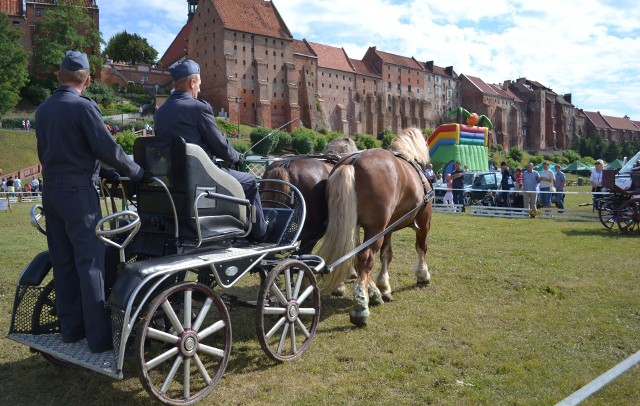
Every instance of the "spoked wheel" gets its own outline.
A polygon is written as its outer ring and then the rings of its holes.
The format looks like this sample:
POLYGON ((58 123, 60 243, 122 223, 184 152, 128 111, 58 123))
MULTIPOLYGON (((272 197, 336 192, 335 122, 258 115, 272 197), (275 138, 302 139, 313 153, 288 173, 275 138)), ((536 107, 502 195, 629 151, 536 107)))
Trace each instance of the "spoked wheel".
POLYGON ((231 325, 228 312, 219 295, 205 285, 195 282, 183 282, 170 287, 154 299, 147 309, 136 335, 135 357, 140 379, 145 389, 163 403, 171 405, 190 405, 204 398, 212 392, 224 373, 229 359, 231 347, 231 325))
POLYGON ((262 348, 269 357, 277 361, 285 361, 297 358, 308 349, 316 330, 320 314, 320 294, 314 274, 306 264, 297 260, 288 260, 279 264, 271 270, 260 290, 256 315, 256 332, 262 348))
POLYGON ((613 202, 607 201, 600 205, 598 212, 600 221, 606 229, 611 229, 615 223, 616 225, 617 206, 615 209, 613 206, 613 202))
POLYGON ((640 199, 631 199, 621 205, 617 212, 617 220, 618 226, 620 231, 624 233, 630 233, 634 231, 640 231, 640 199))
MULTIPOLYGON (((54 282, 52 278, 43 288, 35 302, 32 315, 32 332, 37 335, 39 334, 56 333, 60 331, 59 322, 56 310, 55 298, 54 282)), ((55 366, 65 368, 73 366, 73 364, 44 352, 39 353, 49 362, 55 366)))

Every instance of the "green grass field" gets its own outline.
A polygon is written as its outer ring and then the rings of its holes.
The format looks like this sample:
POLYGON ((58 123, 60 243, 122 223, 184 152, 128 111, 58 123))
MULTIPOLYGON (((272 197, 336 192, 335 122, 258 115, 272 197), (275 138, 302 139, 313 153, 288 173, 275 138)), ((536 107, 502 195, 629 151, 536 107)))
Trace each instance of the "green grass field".
MULTIPOLYGON (((369 326, 362 329, 353 327, 347 318, 352 299, 323 297, 320 326, 309 351, 296 361, 279 364, 267 358, 260 348, 253 327, 253 312, 245 309, 231 311, 233 330, 232 356, 225 375, 213 394, 200 404, 215 405, 313 404, 322 405, 404 404, 469 405, 549 405, 557 402, 640 349, 640 276, 638 272, 640 236, 623 236, 616 230, 608 231, 596 222, 562 222, 538 219, 497 219, 435 213, 429 238, 429 262, 433 283, 426 288, 417 288, 410 270, 414 256, 412 231, 405 230, 395 235, 391 279, 395 301, 372 309, 369 326)), ((0 405, 150 405, 156 403, 142 390, 132 359, 125 364, 123 382, 78 368, 58 369, 25 347, 5 338, 8 331, 16 280, 21 269, 38 252, 47 248, 44 237, 29 225, 29 204, 13 204, 13 212, 0 212, 0 321, 3 331, 0 348, 0 405)), ((587 401, 586 405, 640 405, 640 369, 635 367, 587 401)), ((258 277, 245 276, 242 289, 258 292, 258 277)), ((570 196, 567 205, 577 205, 585 196, 570 196)))

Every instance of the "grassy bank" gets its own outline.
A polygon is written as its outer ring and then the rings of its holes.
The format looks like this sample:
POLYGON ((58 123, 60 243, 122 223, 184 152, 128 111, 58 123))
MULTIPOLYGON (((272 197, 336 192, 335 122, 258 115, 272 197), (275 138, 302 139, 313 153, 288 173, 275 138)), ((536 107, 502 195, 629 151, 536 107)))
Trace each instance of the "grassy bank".
MULTIPOLYGON (((552 405, 640 349, 640 275, 637 271, 640 239, 606 231, 599 223, 569 223, 531 219, 497 219, 435 213, 429 240, 429 261, 433 285, 418 290, 410 270, 414 258, 413 233, 407 230, 395 234, 391 278, 395 301, 373 309, 368 327, 361 329, 352 327, 347 319, 351 299, 323 298, 321 321, 311 349, 300 359, 283 365, 272 362, 262 352, 253 330, 253 311, 232 309, 233 336, 232 355, 226 374, 213 394, 200 404, 209 405, 317 404, 322 405, 404 404, 473 405, 552 405)), ((78 368, 58 369, 24 347, 2 337, 0 348, 0 381, 4 383, 0 396, 0 404, 155 405, 141 388, 132 360, 125 365, 124 381, 117 381, 78 368)), ((36 252, 46 248, 44 238, 28 224, 29 204, 15 205, 12 213, 0 212, 0 320, 5 332, 8 328, 15 284, 20 270, 36 252)), ((635 367, 590 399, 585 405, 640 404, 640 369, 635 367)), ((258 277, 245 276, 241 288, 257 291, 258 277)))
POLYGON ((37 154, 35 131, 29 131, 0 129, 0 168, 3 173, 10 173, 38 163, 39 161, 37 154))

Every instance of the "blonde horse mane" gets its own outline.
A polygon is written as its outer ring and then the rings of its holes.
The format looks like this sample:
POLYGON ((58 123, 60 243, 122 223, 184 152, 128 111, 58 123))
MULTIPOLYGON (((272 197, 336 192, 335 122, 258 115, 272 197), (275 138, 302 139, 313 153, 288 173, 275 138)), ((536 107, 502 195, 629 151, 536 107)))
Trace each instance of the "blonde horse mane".
POLYGON ((400 153, 410 161, 416 162, 424 167, 430 162, 430 156, 426 140, 421 130, 417 128, 407 128, 400 131, 397 136, 393 139, 389 148, 390 151, 400 153))

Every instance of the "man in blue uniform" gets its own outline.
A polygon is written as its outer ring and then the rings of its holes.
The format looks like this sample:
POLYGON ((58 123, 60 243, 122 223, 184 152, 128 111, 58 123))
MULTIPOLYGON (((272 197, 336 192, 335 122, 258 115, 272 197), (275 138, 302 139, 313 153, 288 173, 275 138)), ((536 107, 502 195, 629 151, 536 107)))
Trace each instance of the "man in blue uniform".
POLYGON ((36 110, 36 131, 38 155, 43 169, 44 188, 42 199, 46 221, 47 241, 53 267, 57 309, 63 342, 77 342, 86 336, 89 349, 93 352, 103 352, 112 348, 112 340, 110 316, 105 306, 104 275, 104 244, 97 239, 94 228, 101 217, 99 198, 95 186, 101 161, 123 174, 135 180, 141 179, 145 172, 123 152, 105 126, 97 104, 81 95, 90 83, 88 55, 75 51, 67 51, 57 75, 61 86, 36 110))
MULTIPOLYGON (((181 136, 187 143, 198 144, 214 162, 218 158, 235 165, 241 163, 242 157, 232 146, 217 126, 212 108, 207 102, 196 98, 201 90, 200 67, 195 61, 187 59, 171 68, 170 72, 174 82, 174 91, 168 100, 156 111, 154 119, 156 136, 181 136)), ((256 209, 256 221, 252 229, 252 237, 259 242, 267 237, 267 222, 265 221, 256 181, 253 175, 226 168, 221 168, 239 181, 244 191, 246 197, 256 209)))

